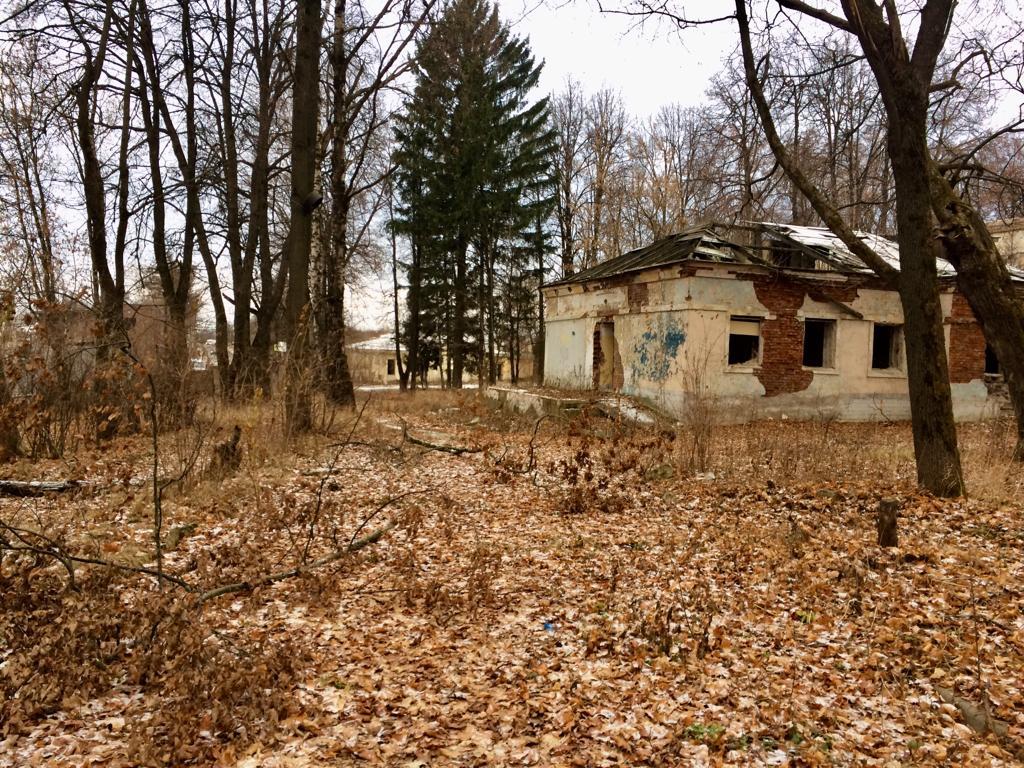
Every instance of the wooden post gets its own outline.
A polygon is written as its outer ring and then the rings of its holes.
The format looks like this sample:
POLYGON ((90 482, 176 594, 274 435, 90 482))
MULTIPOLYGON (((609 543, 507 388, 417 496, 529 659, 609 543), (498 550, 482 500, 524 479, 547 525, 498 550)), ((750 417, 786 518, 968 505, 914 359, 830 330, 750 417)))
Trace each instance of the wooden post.
POLYGON ((897 517, 899 501, 893 498, 884 498, 879 501, 876 521, 879 547, 893 547, 898 546, 897 517))

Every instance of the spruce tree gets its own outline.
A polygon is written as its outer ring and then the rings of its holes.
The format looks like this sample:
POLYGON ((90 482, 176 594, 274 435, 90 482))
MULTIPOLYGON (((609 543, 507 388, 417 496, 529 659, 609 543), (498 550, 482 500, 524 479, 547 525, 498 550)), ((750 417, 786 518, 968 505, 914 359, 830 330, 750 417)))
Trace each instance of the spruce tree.
POLYGON ((541 214, 547 217, 553 206, 550 172, 555 137, 549 127, 547 99, 528 101, 542 71, 524 39, 513 36, 492 5, 483 0, 455 0, 446 7, 419 46, 416 59, 416 86, 396 129, 399 189, 402 200, 399 228, 411 241, 416 269, 408 268, 410 329, 416 328, 416 339, 407 334, 411 359, 431 330, 446 349, 452 386, 460 386, 468 362, 479 374, 493 380, 500 306, 494 293, 503 286, 495 270, 515 249, 523 231, 541 214))

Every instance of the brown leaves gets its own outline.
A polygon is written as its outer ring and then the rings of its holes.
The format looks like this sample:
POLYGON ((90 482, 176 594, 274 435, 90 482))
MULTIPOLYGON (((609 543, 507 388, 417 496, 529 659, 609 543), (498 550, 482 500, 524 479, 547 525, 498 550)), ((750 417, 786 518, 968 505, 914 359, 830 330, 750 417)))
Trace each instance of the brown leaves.
MULTIPOLYGON (((212 584, 287 567, 309 542, 310 559, 345 541, 382 500, 427 486, 444 491, 410 497, 393 510, 398 527, 377 545, 318 573, 210 606, 199 618, 173 599, 123 577, 66 595, 51 563, 4 564, 0 637, 17 639, 13 653, 0 647, 0 676, 20 674, 21 690, 38 684, 38 706, 28 713, 29 697, 5 698, 8 738, 0 750, 22 764, 69 765, 94 748, 111 765, 136 760, 246 766, 365 765, 986 765, 1012 762, 1012 745, 1024 728, 1023 524, 1014 505, 940 501, 917 495, 900 473, 910 434, 832 424, 829 441, 857 440, 860 453, 896 457, 888 481, 862 477, 863 463, 831 467, 828 486, 793 478, 821 443, 811 428, 804 443, 794 425, 755 426, 764 443, 732 458, 711 457, 718 480, 692 482, 666 470, 680 441, 604 425, 575 424, 573 437, 551 419, 497 432, 485 412, 467 425, 470 405, 436 395, 437 412, 402 411, 413 432, 450 445, 506 445, 502 463, 531 471, 496 471, 499 453, 456 455, 407 447, 399 454, 374 448, 374 421, 340 457, 317 507, 318 481, 302 474, 324 464, 320 454, 242 469, 221 488, 205 486, 168 504, 169 526, 199 523, 167 558, 197 583, 212 584), (880 496, 901 497, 900 548, 877 547, 874 510, 880 496), (1007 723, 1006 735, 979 733, 968 723, 987 696, 991 719, 1007 723), (105 652, 106 666, 80 663, 105 652), (29 587, 11 589, 24 572, 29 587)), ((118 557, 146 552, 145 519, 129 523, 128 503, 112 492, 89 500, 106 526, 97 546, 118 557)), ((101 453, 91 472, 119 476, 146 457, 126 451, 117 461, 101 453)), ((752 438, 723 428, 715 435, 731 450, 752 438)))

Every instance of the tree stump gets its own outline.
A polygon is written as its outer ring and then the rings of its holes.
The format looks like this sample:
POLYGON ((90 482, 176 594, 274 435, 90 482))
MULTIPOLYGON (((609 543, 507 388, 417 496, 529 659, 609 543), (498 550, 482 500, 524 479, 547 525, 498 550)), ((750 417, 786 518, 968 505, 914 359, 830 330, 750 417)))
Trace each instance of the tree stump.
POLYGON ((899 501, 893 498, 882 498, 878 505, 876 522, 879 547, 893 547, 898 546, 897 517, 899 501))

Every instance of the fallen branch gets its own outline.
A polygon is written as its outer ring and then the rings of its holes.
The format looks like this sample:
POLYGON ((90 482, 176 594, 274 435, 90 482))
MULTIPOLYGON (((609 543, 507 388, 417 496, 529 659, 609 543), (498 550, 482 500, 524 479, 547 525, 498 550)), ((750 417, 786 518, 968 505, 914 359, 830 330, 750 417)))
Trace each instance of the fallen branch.
POLYGON ((431 443, 413 436, 409 434, 407 426, 403 422, 403 441, 425 448, 454 455, 471 454, 484 452, 484 448, 475 448, 437 444, 431 443))
POLYGON ((0 496, 23 497, 36 497, 41 496, 45 493, 60 493, 82 488, 83 482, 74 480, 54 481, 30 481, 0 480, 0 496))
POLYGON ((14 552, 29 552, 36 555, 52 557, 64 567, 68 574, 70 589, 77 589, 73 565, 79 564, 110 568, 116 570, 153 576, 160 580, 164 580, 191 592, 195 589, 182 579, 155 569, 119 563, 114 561, 77 555, 70 552, 52 538, 40 532, 22 528, 0 521, 0 551, 6 550, 14 552), (4 533, 9 534, 13 539, 5 538, 4 533), (34 543, 29 539, 35 539, 40 543, 34 543))
POLYGON ((290 578, 305 574, 312 570, 335 562, 379 541, 382 537, 396 526, 395 521, 389 521, 386 525, 365 536, 351 541, 347 546, 313 562, 246 581, 225 585, 206 591, 199 596, 197 602, 200 606, 211 600, 224 595, 251 591, 257 587, 267 585, 290 578))

